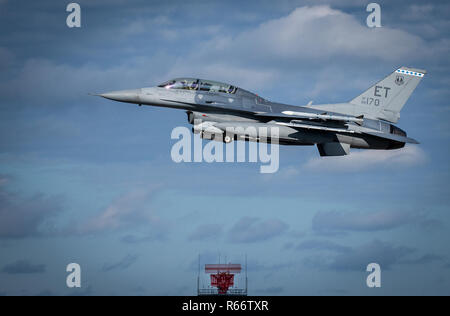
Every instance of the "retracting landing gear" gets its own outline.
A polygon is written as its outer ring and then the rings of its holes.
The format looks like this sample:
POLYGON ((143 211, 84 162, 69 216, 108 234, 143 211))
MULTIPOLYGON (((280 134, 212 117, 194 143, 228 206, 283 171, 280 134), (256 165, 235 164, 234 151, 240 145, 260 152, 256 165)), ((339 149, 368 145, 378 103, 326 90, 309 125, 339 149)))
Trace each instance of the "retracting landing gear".
POLYGON ((229 135, 225 134, 223 136, 223 142, 227 144, 232 142, 233 141, 233 137, 229 135))

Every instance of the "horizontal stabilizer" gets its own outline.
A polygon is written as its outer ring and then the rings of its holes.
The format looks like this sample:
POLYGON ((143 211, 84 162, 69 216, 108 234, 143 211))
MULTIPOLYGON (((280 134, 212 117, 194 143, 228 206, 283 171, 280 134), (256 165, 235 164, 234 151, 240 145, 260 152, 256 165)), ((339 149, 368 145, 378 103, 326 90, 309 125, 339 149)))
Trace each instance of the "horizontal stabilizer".
POLYGON ((329 143, 317 144, 318 149, 320 154, 320 156, 341 156, 348 155, 350 151, 350 145, 348 144, 337 142, 331 142, 329 143))

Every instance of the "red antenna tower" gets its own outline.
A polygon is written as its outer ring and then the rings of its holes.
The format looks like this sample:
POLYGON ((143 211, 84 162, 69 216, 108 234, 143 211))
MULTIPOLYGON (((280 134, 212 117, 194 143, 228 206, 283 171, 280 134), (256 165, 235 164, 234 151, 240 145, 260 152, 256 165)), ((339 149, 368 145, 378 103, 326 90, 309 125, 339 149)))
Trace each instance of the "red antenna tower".
POLYGON ((210 274, 211 282, 211 286, 218 288, 218 295, 223 295, 227 294, 229 288, 234 286, 234 275, 241 272, 242 269, 240 264, 206 264, 205 267, 205 273, 210 274))
POLYGON ((245 277, 245 288, 232 288, 235 284, 235 275, 241 273, 242 269, 241 264, 205 264, 205 268, 204 270, 205 274, 209 274, 210 286, 214 289, 200 289, 200 284, 198 284, 198 295, 234 295, 247 296, 247 285, 246 274, 245 277))

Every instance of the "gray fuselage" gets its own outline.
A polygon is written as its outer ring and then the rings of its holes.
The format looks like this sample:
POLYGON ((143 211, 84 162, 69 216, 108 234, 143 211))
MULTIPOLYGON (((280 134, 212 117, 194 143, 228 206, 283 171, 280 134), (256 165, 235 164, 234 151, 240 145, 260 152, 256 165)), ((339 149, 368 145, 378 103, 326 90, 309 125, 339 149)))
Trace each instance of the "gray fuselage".
POLYGON ((325 122, 319 119, 306 118, 302 120, 296 119, 299 127, 292 123, 292 116, 279 114, 287 111, 291 111, 319 115, 341 116, 345 114, 320 110, 307 106, 296 106, 267 101, 255 94, 240 88, 235 88, 234 94, 221 91, 202 91, 198 89, 170 89, 163 87, 150 87, 131 90, 125 90, 101 94, 101 96, 112 100, 143 105, 182 109, 187 111, 189 123, 196 125, 206 121, 213 122, 217 128, 224 130, 228 127, 240 127, 247 131, 249 126, 256 128, 256 135, 234 135, 235 139, 261 140, 258 134, 258 127, 279 127, 279 143, 285 145, 310 145, 335 142, 347 144, 354 148, 375 149, 391 149, 403 147, 405 143, 397 140, 383 138, 366 134, 355 133, 354 130, 368 130, 376 133, 406 135, 404 131, 385 121, 365 117, 360 124, 352 122, 343 123, 339 121, 329 121, 325 122), (302 121, 307 125, 307 129, 302 125, 302 121), (348 131, 344 130, 350 126, 353 127, 348 131), (272 113, 280 113, 272 117, 272 113))

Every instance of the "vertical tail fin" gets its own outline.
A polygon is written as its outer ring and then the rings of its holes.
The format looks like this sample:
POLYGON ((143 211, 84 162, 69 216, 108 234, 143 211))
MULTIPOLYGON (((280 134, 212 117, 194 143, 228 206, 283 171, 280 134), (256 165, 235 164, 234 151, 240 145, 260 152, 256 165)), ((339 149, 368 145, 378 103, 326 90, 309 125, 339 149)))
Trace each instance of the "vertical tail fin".
POLYGON ((426 73, 425 70, 416 69, 405 67, 401 67, 382 80, 377 83, 360 95, 353 99, 350 103, 359 106, 365 107, 367 112, 371 112, 375 114, 374 116, 391 122, 396 123, 400 117, 400 112, 403 107, 420 81, 426 73))

